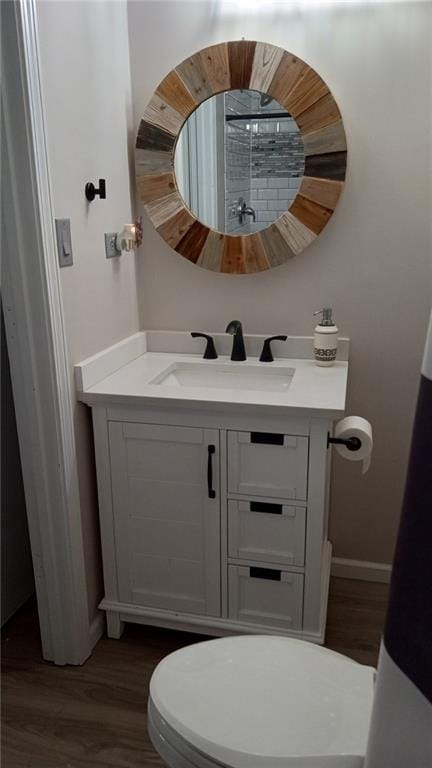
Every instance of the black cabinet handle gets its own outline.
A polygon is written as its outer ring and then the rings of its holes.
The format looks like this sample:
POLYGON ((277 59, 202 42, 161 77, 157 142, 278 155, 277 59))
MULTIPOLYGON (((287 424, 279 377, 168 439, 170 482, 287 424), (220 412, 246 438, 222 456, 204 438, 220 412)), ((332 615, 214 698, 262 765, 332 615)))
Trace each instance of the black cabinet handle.
POLYGON ((271 580, 281 581, 281 571, 272 569, 257 567, 250 567, 249 572, 251 578, 257 578, 271 580))
POLYGON ((254 501, 250 503, 250 512, 261 512, 271 514, 275 514, 282 515, 283 509, 283 505, 275 503, 261 502, 254 501))
POLYGON ((216 492, 213 488, 213 471, 212 458, 215 453, 215 445, 208 445, 208 454, 207 473, 208 493, 208 497, 213 500, 216 496, 216 492))
POLYGON ((198 332, 191 332, 191 336, 194 338, 205 338, 207 342, 205 350, 203 357, 205 359, 217 359, 218 356, 214 345, 214 341, 212 337, 204 333, 198 332))
POLYGON ((276 340, 281 341, 287 341, 287 335, 278 335, 271 337, 267 338, 264 342, 263 347, 260 358, 259 357, 260 362, 273 362, 274 359, 271 348, 271 342, 276 340))
POLYGON ((251 438, 250 436, 251 443, 259 444, 284 445, 284 434, 273 433, 251 432, 251 438))

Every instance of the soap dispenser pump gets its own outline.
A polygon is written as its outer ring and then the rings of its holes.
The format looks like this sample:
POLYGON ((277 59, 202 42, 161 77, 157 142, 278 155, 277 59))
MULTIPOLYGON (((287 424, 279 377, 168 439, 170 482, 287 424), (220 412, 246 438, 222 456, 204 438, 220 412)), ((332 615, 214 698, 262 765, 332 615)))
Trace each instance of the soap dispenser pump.
POLYGON ((314 355, 315 361, 318 366, 330 366, 334 364, 336 357, 338 341, 338 334, 339 330, 332 319, 332 308, 327 307, 313 313, 316 315, 322 315, 321 322, 314 328, 314 355))

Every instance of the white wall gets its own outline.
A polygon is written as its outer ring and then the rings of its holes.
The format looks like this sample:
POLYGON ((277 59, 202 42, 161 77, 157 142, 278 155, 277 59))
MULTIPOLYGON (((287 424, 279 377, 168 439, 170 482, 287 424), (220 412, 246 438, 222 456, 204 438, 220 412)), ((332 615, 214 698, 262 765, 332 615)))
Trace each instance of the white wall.
POLYGON ((349 166, 345 193, 327 229, 305 253, 287 264, 263 274, 237 277, 218 275, 197 268, 171 250, 145 221, 143 255, 137 271, 141 327, 223 331, 228 320, 238 316, 248 332, 306 334, 314 328, 313 310, 331 304, 342 333, 351 336, 352 348, 348 413, 358 413, 371 420, 376 435, 372 469, 362 478, 359 466, 335 458, 332 497, 331 532, 336 556, 381 562, 391 561, 400 509, 419 370, 431 297, 431 175, 430 150, 432 91, 431 74, 431 3, 325 3, 256 1, 180 2, 132 2, 128 4, 132 83, 135 129, 148 99, 163 76, 189 54, 212 43, 243 37, 271 42, 298 54, 317 70, 329 84, 343 114, 349 145, 349 166))
MULTIPOLYGON (((71 219, 74 265, 61 271, 66 332, 71 370, 75 363, 139 329, 134 256, 125 253, 118 259, 105 260, 104 232, 116 231, 131 220, 131 206, 128 140, 131 124, 130 74, 126 4, 122 2, 46 2, 42 0, 37 5, 43 88, 55 217, 71 219), (86 181, 97 182, 100 176, 107 180, 107 199, 87 203, 83 193, 86 181)), ((88 590, 89 614, 93 617, 102 593, 98 524, 90 411, 83 404, 75 404, 75 430, 88 590)))

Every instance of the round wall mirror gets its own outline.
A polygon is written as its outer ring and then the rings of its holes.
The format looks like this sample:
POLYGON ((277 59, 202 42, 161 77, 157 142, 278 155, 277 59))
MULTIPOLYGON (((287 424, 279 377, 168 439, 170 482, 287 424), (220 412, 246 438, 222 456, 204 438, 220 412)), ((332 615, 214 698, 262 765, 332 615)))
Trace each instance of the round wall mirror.
POLYGON ((346 141, 341 115, 328 86, 315 71, 295 55, 271 45, 253 41, 238 41, 215 45, 198 52, 178 65, 159 85, 146 109, 138 131, 136 146, 136 170, 138 194, 151 221, 164 240, 182 256, 201 267, 214 271, 236 274, 252 273, 280 265, 301 252, 316 239, 331 218, 343 188, 346 168, 346 141))
POLYGON ((206 100, 191 114, 182 127, 175 147, 174 166, 177 187, 188 209, 205 225, 220 232, 237 236, 250 234, 266 228, 288 209, 298 193, 304 172, 305 163, 304 144, 296 121, 277 101, 267 94, 246 89, 222 92, 206 100))

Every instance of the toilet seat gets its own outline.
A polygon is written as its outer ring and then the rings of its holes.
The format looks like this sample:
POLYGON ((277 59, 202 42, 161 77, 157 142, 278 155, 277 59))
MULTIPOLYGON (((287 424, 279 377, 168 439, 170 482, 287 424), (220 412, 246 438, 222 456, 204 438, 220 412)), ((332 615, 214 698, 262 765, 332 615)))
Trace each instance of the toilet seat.
MULTIPOLYGON (((154 739, 156 732, 179 755, 189 750, 189 764, 205 768, 212 765, 239 768, 358 768, 363 765, 373 696, 374 669, 363 666, 333 651, 302 641, 278 636, 237 636, 202 642, 179 650, 165 658, 154 671, 150 685, 149 712, 154 739)), ((172 765, 183 766, 180 760, 172 765)))
POLYGON ((171 768, 221 768, 229 768, 218 761, 216 761, 200 752, 191 744, 184 739, 168 725, 157 710, 150 697, 148 704, 147 722, 148 732, 154 747, 162 758, 165 764, 171 768))

